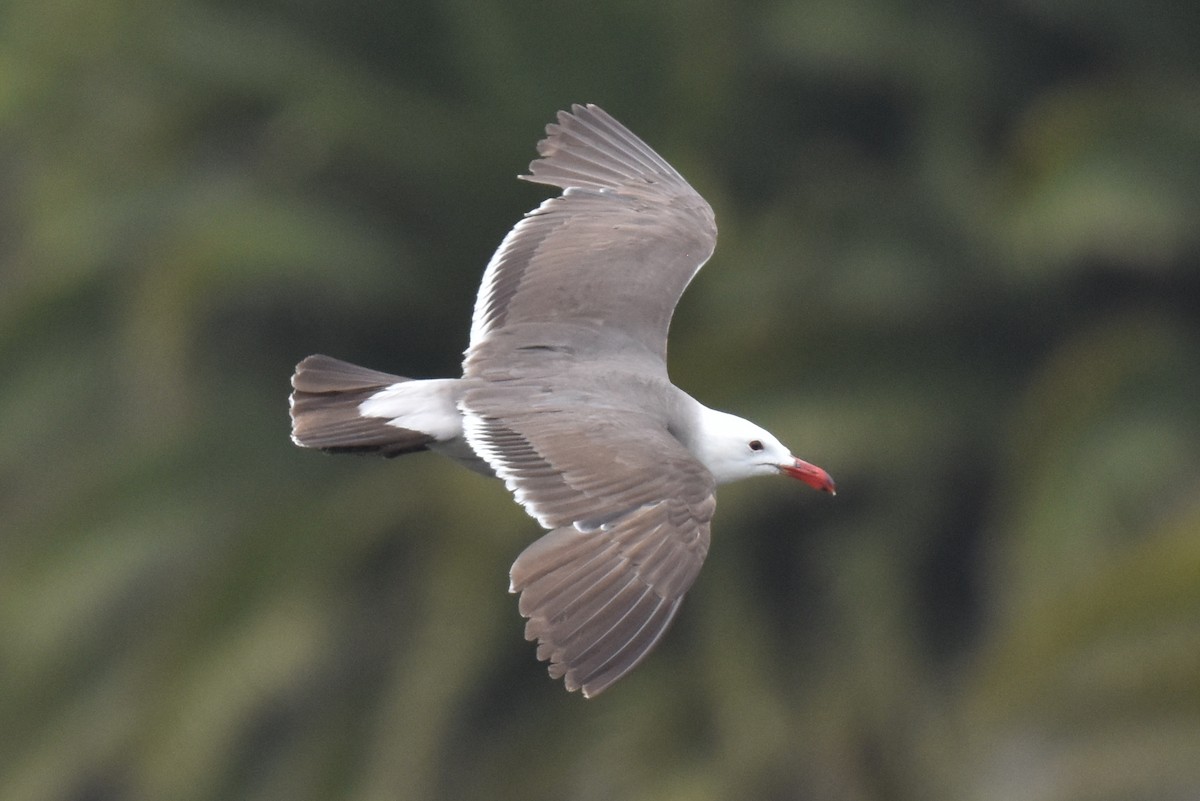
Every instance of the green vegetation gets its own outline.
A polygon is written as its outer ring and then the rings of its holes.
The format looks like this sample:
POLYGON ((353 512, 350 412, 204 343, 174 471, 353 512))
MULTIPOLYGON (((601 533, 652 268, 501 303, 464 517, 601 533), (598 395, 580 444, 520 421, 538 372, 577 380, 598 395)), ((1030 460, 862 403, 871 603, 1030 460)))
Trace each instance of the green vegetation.
POLYGON ((0 16, 0 801, 509 799, 1099 801, 1200 796, 1200 40, 1200 5, 1050 2, 909 7, 883 0, 662 3, 397 2, 7 1, 0 16), (313 351, 412 376, 456 375, 480 272, 506 230, 547 193, 516 181, 553 112, 573 102, 598 102, 668 157, 714 205, 722 232, 716 256, 684 298, 672 336, 672 377, 707 403, 757 419, 839 481, 833 500, 786 481, 751 481, 722 491, 709 561, 666 640, 649 660, 605 695, 588 703, 545 677, 506 588, 508 564, 539 531, 499 486, 426 454, 393 461, 325 457, 290 444, 285 402, 292 365, 313 351))

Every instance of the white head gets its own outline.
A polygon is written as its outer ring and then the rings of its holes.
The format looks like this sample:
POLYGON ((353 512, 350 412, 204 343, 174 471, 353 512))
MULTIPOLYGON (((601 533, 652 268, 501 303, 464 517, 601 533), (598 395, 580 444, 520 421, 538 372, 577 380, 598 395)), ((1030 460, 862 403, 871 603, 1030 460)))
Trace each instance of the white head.
POLYGON ((759 475, 785 474, 802 481, 820 491, 835 493, 835 484, 826 471, 797 458, 771 433, 749 421, 734 415, 702 407, 699 430, 690 448, 714 476, 719 484, 759 475))

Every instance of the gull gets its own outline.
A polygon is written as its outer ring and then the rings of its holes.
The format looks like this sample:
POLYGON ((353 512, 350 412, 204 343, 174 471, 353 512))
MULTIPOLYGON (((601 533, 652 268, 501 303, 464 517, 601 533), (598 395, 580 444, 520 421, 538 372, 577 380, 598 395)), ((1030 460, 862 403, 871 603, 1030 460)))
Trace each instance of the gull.
POLYGON ((676 170, 634 134, 596 105, 574 105, 549 125, 525 180, 562 189, 525 216, 506 236, 483 272, 460 378, 416 380, 360 367, 328 356, 309 355, 294 370, 290 408, 294 443, 329 452, 372 452, 391 457, 423 450, 437 451, 484 475, 497 477, 547 532, 519 554, 510 571, 510 591, 518 594, 527 640, 537 640, 537 656, 568 689, 593 698, 643 661, 671 624, 708 551, 717 485, 754 476, 783 474, 832 495, 836 486, 826 471, 794 456, 774 435, 748 420, 707 407, 671 383, 665 366, 669 323, 682 292, 715 249, 716 229, 713 210, 676 170))

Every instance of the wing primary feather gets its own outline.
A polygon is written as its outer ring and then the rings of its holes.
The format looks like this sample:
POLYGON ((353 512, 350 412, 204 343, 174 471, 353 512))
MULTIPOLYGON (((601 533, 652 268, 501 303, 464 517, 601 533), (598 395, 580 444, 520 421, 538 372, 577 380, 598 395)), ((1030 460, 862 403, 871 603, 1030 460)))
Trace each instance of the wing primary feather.
POLYGON ((544 610, 548 607, 552 607, 564 594, 575 592, 590 585, 596 577, 621 564, 621 560, 613 548, 601 552, 577 566, 545 577, 539 583, 528 586, 522 593, 518 604, 520 613, 531 617, 531 622, 535 619, 544 619, 549 616, 544 610))
POLYGON ((669 627, 680 606, 679 600, 659 606, 635 636, 606 663, 591 671, 587 679, 581 682, 584 695, 590 698, 598 694, 625 675, 640 663, 651 651, 669 627))
POLYGON ((640 155, 642 164, 653 167, 672 175, 678 175, 674 168, 661 157, 640 138, 597 106, 591 105, 583 106, 575 105, 574 109, 578 117, 585 117, 589 125, 594 129, 602 131, 610 137, 623 143, 626 149, 640 155))
MULTIPOLYGON (((622 652, 640 642, 639 638, 655 621, 658 611, 671 603, 650 591, 614 625, 591 645, 570 660, 570 667, 581 686, 601 674, 603 668, 620 656, 622 652)), ((656 629, 651 629, 653 636, 645 647, 640 648, 640 652, 646 651, 660 632, 656 629)))
POLYGON ((603 577, 610 580, 598 582, 586 595, 582 596, 566 608, 551 621, 555 629, 555 640, 564 649, 569 647, 581 636, 586 636, 586 628, 595 625, 600 618, 618 618, 625 615, 645 590, 639 582, 631 581, 619 570, 614 570, 612 576, 603 577))

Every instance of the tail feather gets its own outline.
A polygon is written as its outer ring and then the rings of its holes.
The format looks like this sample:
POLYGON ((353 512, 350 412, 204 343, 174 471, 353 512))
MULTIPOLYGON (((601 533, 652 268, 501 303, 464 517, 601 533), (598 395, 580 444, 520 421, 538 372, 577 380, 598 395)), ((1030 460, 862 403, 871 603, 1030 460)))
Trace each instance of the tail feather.
POLYGON ((292 379, 293 392, 290 397, 290 412, 292 423, 292 439, 297 445, 333 452, 374 452, 389 457, 427 449, 436 439, 428 433, 390 425, 387 418, 363 416, 360 405, 384 389, 412 380, 361 367, 323 355, 312 355, 298 363, 292 379))
POLYGON ((358 389, 376 389, 409 379, 359 366, 324 355, 311 355, 302 360, 297 366, 291 383, 295 389, 304 393, 316 394, 341 392, 358 389))

